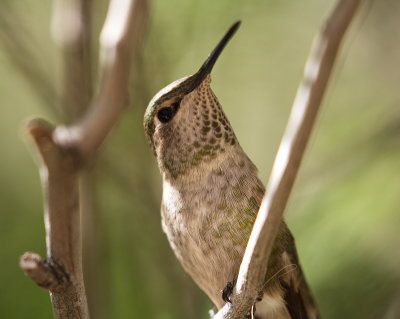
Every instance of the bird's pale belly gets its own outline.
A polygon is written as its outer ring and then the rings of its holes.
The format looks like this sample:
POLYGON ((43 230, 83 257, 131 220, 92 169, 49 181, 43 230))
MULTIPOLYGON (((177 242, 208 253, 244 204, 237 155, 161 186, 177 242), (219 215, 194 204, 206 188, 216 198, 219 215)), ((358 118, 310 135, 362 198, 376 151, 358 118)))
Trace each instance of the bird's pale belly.
POLYGON ((196 283, 208 296, 219 309, 224 303, 221 296, 221 291, 229 281, 234 281, 237 275, 247 242, 247 240, 233 242, 235 238, 230 238, 221 233, 221 228, 227 227, 226 220, 219 220, 218 216, 212 223, 206 220, 200 220, 196 217, 203 215, 183 210, 178 215, 173 217, 166 211, 163 214, 163 228, 174 252, 187 273, 191 276, 196 283), (184 214, 191 214, 189 221, 184 214))

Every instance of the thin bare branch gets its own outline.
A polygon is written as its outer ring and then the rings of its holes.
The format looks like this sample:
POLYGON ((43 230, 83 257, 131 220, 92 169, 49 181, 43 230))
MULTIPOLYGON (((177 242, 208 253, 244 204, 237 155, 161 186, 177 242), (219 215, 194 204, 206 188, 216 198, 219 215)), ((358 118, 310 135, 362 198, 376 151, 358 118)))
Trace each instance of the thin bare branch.
POLYGON ((81 155, 83 159, 90 158, 102 142, 112 127, 122 111, 128 104, 128 88, 126 84, 129 78, 130 66, 132 57, 131 50, 135 51, 136 46, 139 42, 147 16, 148 4, 146 0, 127 1, 121 0, 113 0, 111 4, 101 36, 101 53, 102 77, 99 94, 93 101, 89 113, 79 122, 72 126, 68 127, 62 126, 57 128, 54 137, 57 143, 71 149, 76 149, 81 155), (122 22, 127 20, 127 24, 122 22))
MULTIPOLYGON (((75 121, 85 113, 90 105, 93 90, 92 71, 92 36, 91 32, 93 5, 93 0, 54 0, 51 28, 53 38, 61 51, 61 76, 59 105, 64 123, 69 123, 75 121)), ((83 270, 85 281, 85 287, 91 316, 98 317, 98 307, 90 307, 92 305, 97 304, 96 300, 103 290, 97 288, 98 279, 96 270, 98 262, 97 245, 93 244, 97 242, 96 234, 96 220, 93 197, 93 163, 88 163, 80 178, 79 187, 82 242, 82 250, 83 270)))
POLYGON ((67 122, 74 121, 83 114, 89 106, 90 99, 92 95, 92 89, 93 85, 91 75, 91 64, 90 60, 91 56, 91 0, 54 0, 53 5, 53 11, 51 29, 54 40, 62 50, 62 74, 60 104, 62 113, 67 122))
POLYGON ((316 40, 305 68, 303 80, 296 95, 289 120, 276 157, 266 191, 242 261, 234 294, 232 298, 232 304, 226 304, 213 318, 235 319, 244 317, 255 302, 259 291, 261 291, 270 253, 281 222, 284 211, 308 141, 315 122, 316 116, 326 89, 342 39, 360 4, 361 0, 339 0, 336 6, 328 18, 322 31, 316 40))
MULTIPOLYGON (((101 66, 103 70, 99 94, 93 101, 87 114, 80 120, 70 126, 60 126, 55 129, 44 120, 34 119, 27 124, 27 131, 32 139, 40 158, 40 175, 44 192, 47 259, 41 262, 38 255, 30 253, 23 256, 21 260, 21 267, 36 283, 50 290, 54 314, 55 318, 89 318, 88 309, 82 273, 81 247, 79 179, 84 164, 91 160, 95 152, 111 129, 127 103, 128 86, 132 49, 142 31, 141 27, 147 6, 145 0, 112 0, 102 36, 102 53, 101 66)), ((81 94, 81 92, 72 88, 69 94, 81 94)), ((65 29, 70 25, 66 22, 65 29)), ((73 98, 69 101, 79 101, 73 98)))
POLYGON ((80 222, 78 188, 78 168, 73 154, 64 151, 52 139, 53 128, 46 121, 34 119, 28 123, 27 130, 30 135, 39 154, 40 160, 40 175, 44 193, 47 260, 37 264, 34 273, 36 278, 48 278, 51 271, 53 277, 60 278, 54 267, 44 267, 50 264, 58 265, 57 269, 62 269, 65 274, 62 278, 67 278, 67 284, 63 279, 61 288, 55 281, 50 290, 54 314, 56 318, 89 318, 82 273, 81 262, 80 235, 80 222))

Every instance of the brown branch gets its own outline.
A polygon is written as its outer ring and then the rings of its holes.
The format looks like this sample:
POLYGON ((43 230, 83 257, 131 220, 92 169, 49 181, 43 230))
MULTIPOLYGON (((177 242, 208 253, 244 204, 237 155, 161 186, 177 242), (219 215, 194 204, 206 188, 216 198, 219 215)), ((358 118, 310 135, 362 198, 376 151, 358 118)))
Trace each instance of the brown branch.
POLYGON ((93 85, 91 77, 91 16, 91 0, 53 0, 53 11, 51 29, 54 40, 62 50, 62 75, 60 101, 60 106, 64 119, 68 123, 83 115, 89 106, 90 99, 92 95, 92 89, 93 85))
MULTIPOLYGON (((81 265, 79 208, 78 185, 78 168, 73 154, 67 152, 58 146, 52 139, 53 127, 43 120, 34 119, 28 123, 27 129, 40 156, 40 175, 44 194, 47 260, 34 269, 34 279, 49 277, 49 272, 55 269, 51 267, 44 267, 50 263, 57 265, 62 269, 68 282, 55 281, 49 286, 55 318, 89 318, 83 280, 81 265), (40 271, 46 272, 39 276, 40 271)), ((59 274, 53 271, 53 277, 58 278, 59 274)), ((41 286, 42 282, 35 281, 41 286)))
POLYGON ((131 50, 135 51, 140 39, 141 32, 147 16, 148 4, 147 0, 137 0, 125 2, 123 1, 115 1, 111 2, 109 11, 107 15, 106 22, 101 35, 101 60, 103 75, 99 94, 92 103, 93 104, 88 114, 79 122, 75 125, 67 127, 63 126, 56 129, 54 138, 62 145, 67 148, 75 149, 80 153, 83 158, 90 158, 105 138, 121 112, 128 105, 128 88, 125 84, 128 80, 130 70, 127 66, 132 58, 131 54, 131 50), (129 21, 125 25, 123 21, 129 21))
POLYGON ((146 6, 146 0, 112 0, 102 34, 101 66, 103 71, 99 93, 92 103, 88 113, 80 120, 70 126, 60 126, 55 129, 44 120, 34 119, 28 123, 27 128, 40 157, 40 175, 44 192, 47 260, 41 261, 38 255, 29 253, 21 257, 21 267, 37 284, 50 290, 53 309, 55 318, 89 318, 88 309, 83 281, 81 255, 79 178, 82 166, 90 160, 113 126, 127 103, 128 85, 131 60, 131 51, 139 36, 146 6))
POLYGON ((232 304, 225 305, 214 317, 227 319, 242 318, 248 313, 262 287, 267 267, 269 256, 281 222, 284 211, 308 141, 315 122, 316 116, 326 89, 339 48, 344 35, 358 8, 361 0, 339 0, 336 6, 330 15, 321 33, 317 38, 307 62, 304 73, 304 77, 296 95, 287 127, 277 154, 267 188, 242 261, 234 294, 232 298, 232 304))
MULTIPOLYGON (((62 59, 61 63, 60 106, 63 122, 68 124, 82 116, 90 105, 93 90, 92 71, 92 36, 91 32, 93 5, 93 0, 54 0, 51 29, 54 40, 60 48, 62 59)), ((97 268, 98 260, 96 230, 97 221, 94 207, 93 194, 94 185, 93 174, 94 163, 87 163, 84 171, 80 177, 79 186, 82 244, 82 267, 85 280, 85 289, 89 305, 89 311, 93 317, 98 317, 97 307, 90 306, 97 304, 97 297, 102 294, 103 290, 98 288, 97 268)))

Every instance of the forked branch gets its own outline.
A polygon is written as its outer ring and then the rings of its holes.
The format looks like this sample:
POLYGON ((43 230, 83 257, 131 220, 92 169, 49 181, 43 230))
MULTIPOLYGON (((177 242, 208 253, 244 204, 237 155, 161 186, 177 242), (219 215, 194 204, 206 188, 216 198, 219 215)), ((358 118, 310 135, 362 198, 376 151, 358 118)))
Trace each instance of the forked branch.
POLYGON ((243 318, 255 302, 258 294, 261 289, 267 268, 268 261, 282 218, 293 185, 323 97, 325 92, 342 39, 356 12, 362 0, 339 0, 326 22, 321 32, 316 39, 305 68, 303 80, 299 88, 293 104, 291 114, 274 163, 268 185, 243 258, 231 304, 227 304, 215 315, 213 319, 236 319, 243 318))
POLYGON ((87 114, 79 121, 69 126, 53 127, 44 120, 36 119, 28 123, 27 130, 32 139, 40 158, 40 175, 44 193, 47 257, 43 262, 37 254, 27 253, 21 257, 20 264, 25 273, 40 286, 50 291, 55 318, 89 318, 88 308, 83 281, 81 257, 81 244, 78 181, 82 168, 93 156, 128 103, 128 84, 132 53, 141 35, 147 14, 147 0, 111 0, 107 18, 103 28, 101 39, 101 84, 99 92, 93 101, 87 114))

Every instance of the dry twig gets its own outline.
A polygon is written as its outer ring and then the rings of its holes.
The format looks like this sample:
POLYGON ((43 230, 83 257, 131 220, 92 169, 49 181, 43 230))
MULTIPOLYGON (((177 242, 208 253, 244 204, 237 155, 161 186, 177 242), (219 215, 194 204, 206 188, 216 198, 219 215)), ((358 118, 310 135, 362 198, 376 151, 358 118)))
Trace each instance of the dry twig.
POLYGON ((80 117, 86 110, 89 106, 90 99, 92 95, 93 82, 91 78, 92 69, 91 60, 91 18, 92 0, 54 0, 51 28, 52 35, 54 40, 61 50, 62 56, 62 75, 60 101, 61 110, 63 115, 63 119, 68 123, 80 117))
POLYGON ((40 172, 44 193, 47 258, 43 262, 37 254, 27 253, 21 257, 20 264, 25 273, 40 286, 50 290, 54 314, 55 318, 89 318, 86 296, 83 281, 81 255, 81 244, 78 181, 82 166, 90 160, 109 132, 128 102, 128 84, 132 51, 142 30, 141 26, 147 13, 147 0, 112 0, 101 36, 101 62, 102 74, 100 91, 93 101, 88 113, 79 121, 69 126, 59 126, 55 130, 44 120, 36 119, 29 122, 26 129, 32 138, 40 156, 40 172))
POLYGON ((281 222, 284 210, 289 196, 318 112, 342 39, 360 4, 361 0, 339 0, 336 6, 328 18, 322 31, 316 40, 306 65, 303 80, 296 95, 287 127, 277 154, 267 188, 242 261, 235 290, 231 304, 227 304, 215 315, 213 319, 234 319, 243 318, 255 302, 259 291, 261 291, 270 253, 281 222))

